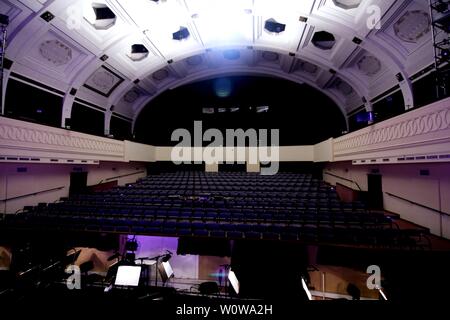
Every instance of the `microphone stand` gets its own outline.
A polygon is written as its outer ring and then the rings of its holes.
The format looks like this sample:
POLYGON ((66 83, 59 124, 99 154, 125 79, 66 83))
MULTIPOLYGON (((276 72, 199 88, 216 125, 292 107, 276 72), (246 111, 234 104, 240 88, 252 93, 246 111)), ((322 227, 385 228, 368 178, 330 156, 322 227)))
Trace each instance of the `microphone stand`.
POLYGON ((220 267, 223 267, 223 269, 220 269, 225 271, 224 273, 225 277, 224 281, 224 292, 226 296, 228 293, 228 273, 231 268, 231 265, 229 264, 220 265, 220 267))
POLYGON ((143 260, 154 260, 156 261, 155 266, 155 287, 157 287, 158 275, 158 271, 159 259, 167 255, 165 254, 161 255, 160 255, 152 257, 147 257, 139 258, 136 260, 141 260, 141 266, 143 260))

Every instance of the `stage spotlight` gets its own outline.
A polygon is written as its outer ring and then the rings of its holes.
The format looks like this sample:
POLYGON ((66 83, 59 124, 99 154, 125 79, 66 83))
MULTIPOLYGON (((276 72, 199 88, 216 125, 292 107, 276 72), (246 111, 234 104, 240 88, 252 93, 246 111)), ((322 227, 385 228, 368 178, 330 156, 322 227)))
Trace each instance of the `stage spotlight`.
POLYGON ((232 91, 233 87, 231 80, 228 78, 217 78, 219 79, 215 79, 213 85, 215 94, 220 98, 225 98, 230 96, 232 91))
POLYGON ((202 113, 205 114, 214 114, 215 112, 214 108, 202 108, 202 113))
POLYGON ((134 239, 128 240, 126 241, 125 248, 126 251, 136 251, 138 247, 138 245, 137 241, 133 238, 134 239))
POLYGON ((119 266, 114 284, 118 286, 138 286, 139 284, 140 277, 141 271, 141 266, 119 266))
POLYGON ((179 31, 174 32, 172 35, 173 40, 180 40, 187 39, 190 35, 189 30, 185 27, 180 27, 179 31))
POLYGON ((269 111, 269 106, 258 106, 260 107, 256 107, 256 113, 265 113, 269 111))
POLYGON ((131 60, 136 61, 140 61, 147 57, 149 55, 149 51, 148 50, 144 45, 140 44, 133 44, 131 47, 131 51, 128 55, 131 60))
POLYGON ((240 285, 237 277, 235 273, 235 272, 230 269, 228 275, 228 279, 230 282, 233 288, 237 295, 238 294, 239 294, 240 289, 240 285))
POLYGON ((441 57, 446 60, 448 60, 450 57, 450 50, 448 49, 442 49, 441 52, 441 57))
POLYGON ((265 23, 264 27, 266 31, 277 34, 282 32, 286 30, 285 29, 286 25, 278 22, 273 19, 269 19, 265 21, 265 23))

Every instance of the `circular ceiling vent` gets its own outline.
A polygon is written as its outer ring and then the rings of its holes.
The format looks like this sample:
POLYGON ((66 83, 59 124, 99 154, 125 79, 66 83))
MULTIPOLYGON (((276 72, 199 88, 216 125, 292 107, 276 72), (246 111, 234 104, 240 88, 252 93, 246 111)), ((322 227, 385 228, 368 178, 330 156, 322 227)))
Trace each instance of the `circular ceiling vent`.
POLYGON ((191 66, 195 66, 200 65, 203 61, 203 59, 201 55, 194 55, 196 56, 192 56, 188 58, 187 57, 186 63, 191 66))
POLYGON ((319 31, 314 34, 314 35, 311 41, 312 41, 313 45, 320 49, 324 50, 328 50, 332 49, 335 44, 335 39, 334 35, 328 32, 324 31, 319 31))
POLYGON ((263 59, 267 61, 274 62, 278 60, 279 58, 279 57, 278 53, 270 51, 264 51, 262 54, 263 59))
POLYGON ((318 68, 316 65, 305 61, 304 60, 301 64, 301 69, 306 72, 311 74, 315 74, 317 72, 318 68))
POLYGON ((156 71, 152 74, 152 78, 158 81, 162 81, 163 80, 169 76, 169 71, 163 68, 157 71, 156 71))
POLYGON ((421 38, 425 35, 430 32, 431 28, 431 20, 428 13, 419 9, 414 11, 407 11, 394 25, 394 31, 397 37, 406 42, 415 43, 421 38))
POLYGON ((128 103, 133 103, 139 98, 140 94, 140 93, 136 88, 129 90, 124 96, 123 100, 128 103))
POLYGON ((43 58, 57 66, 60 66, 68 63, 72 58, 72 50, 68 46, 57 40, 47 40, 40 44, 39 51, 43 58))
POLYGON ((115 82, 115 78, 112 74, 105 70, 101 70, 101 71, 96 72, 92 79, 92 82, 97 86, 95 87, 100 88, 104 90, 108 90, 113 86, 115 82))
POLYGON ((223 55, 225 59, 232 60, 236 60, 240 58, 240 54, 239 50, 231 49, 229 50, 227 50, 223 51, 223 55))
POLYGON ((337 78, 334 84, 337 90, 338 90, 343 94, 346 96, 347 96, 353 93, 353 88, 347 83, 341 79, 339 78, 337 78))
POLYGON ((360 71, 365 74, 369 76, 373 76, 377 74, 381 69, 381 64, 380 60, 372 56, 364 56, 357 62, 357 66, 360 71))
POLYGON ((333 0, 333 2, 335 5, 336 6, 346 10, 357 8, 361 4, 362 0, 333 0))

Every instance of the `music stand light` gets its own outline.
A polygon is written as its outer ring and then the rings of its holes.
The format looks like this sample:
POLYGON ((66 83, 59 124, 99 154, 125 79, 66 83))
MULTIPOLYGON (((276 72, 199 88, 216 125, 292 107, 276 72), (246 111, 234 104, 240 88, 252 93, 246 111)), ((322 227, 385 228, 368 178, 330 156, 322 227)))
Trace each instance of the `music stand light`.
POLYGON ((301 278, 302 286, 309 300, 313 300, 312 295, 303 277, 301 278))
POLYGON ((123 266, 119 266, 117 272, 115 282, 114 284, 117 286, 131 286, 135 287, 139 285, 140 276, 141 272, 141 266, 131 266, 121 265, 123 266))

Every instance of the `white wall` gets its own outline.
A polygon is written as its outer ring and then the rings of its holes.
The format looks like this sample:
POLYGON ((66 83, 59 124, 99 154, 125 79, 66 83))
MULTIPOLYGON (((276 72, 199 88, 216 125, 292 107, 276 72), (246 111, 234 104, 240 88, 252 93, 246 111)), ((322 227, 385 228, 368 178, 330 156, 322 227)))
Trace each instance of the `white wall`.
POLYGON ((314 146, 314 161, 317 162, 332 162, 333 160, 333 138, 329 139, 315 145, 314 146))
POLYGON ((103 182, 118 180, 119 185, 134 182, 139 178, 146 176, 146 169, 142 164, 128 163, 102 162, 98 165, 67 165, 59 164, 55 165, 49 164, 26 164, 4 163, 0 164, 0 200, 6 199, 49 189, 63 187, 62 189, 51 191, 14 200, 6 201, 0 201, 0 213, 13 213, 27 205, 35 205, 40 202, 53 202, 62 197, 68 196, 70 181, 70 174, 75 167, 88 172, 88 185, 93 185, 103 182), (18 172, 17 168, 26 168, 27 172, 18 172), (127 175, 128 176, 107 180, 110 178, 127 175))
POLYGON ((450 239, 450 216, 443 216, 433 211, 407 202, 388 195, 387 192, 434 209, 450 214, 450 163, 399 164, 389 165, 375 165, 369 166, 354 165, 350 162, 329 163, 324 170, 324 180, 334 185, 338 182, 358 191, 356 184, 332 176, 326 173, 330 173, 354 181, 360 186, 363 191, 367 191, 368 187, 367 182, 367 175, 373 169, 378 169, 382 177, 382 185, 384 196, 384 206, 386 210, 400 214, 402 218, 429 228, 433 234, 440 235, 450 239), (420 176, 420 170, 429 170, 430 176, 420 176))
MULTIPOLYGON (((279 161, 314 161, 314 146, 280 146, 279 149, 279 161)), ((171 161, 171 154, 173 147, 164 147, 156 146, 155 149, 155 161, 171 161)), ((252 149, 255 154, 263 153, 264 155, 268 154, 270 157, 270 146, 268 151, 263 147, 261 151, 258 148, 243 148, 247 159, 249 158, 248 154, 250 149, 252 149)), ((197 159, 194 149, 200 154, 204 154, 202 148, 192 148, 186 147, 186 154, 192 154, 192 159, 197 159)), ((223 159, 226 160, 226 155, 235 155, 234 151, 228 151, 231 150, 236 150, 241 149, 237 147, 235 148, 224 148, 223 155, 223 159)), ((331 139, 324 142, 331 148, 331 139)), ((321 154, 321 158, 323 158, 322 153, 321 154)))
POLYGON ((150 162, 154 162, 155 160, 155 147, 148 145, 133 142, 125 140, 124 142, 125 152, 125 161, 135 161, 150 162))

